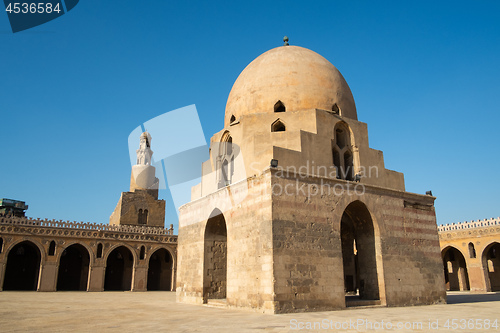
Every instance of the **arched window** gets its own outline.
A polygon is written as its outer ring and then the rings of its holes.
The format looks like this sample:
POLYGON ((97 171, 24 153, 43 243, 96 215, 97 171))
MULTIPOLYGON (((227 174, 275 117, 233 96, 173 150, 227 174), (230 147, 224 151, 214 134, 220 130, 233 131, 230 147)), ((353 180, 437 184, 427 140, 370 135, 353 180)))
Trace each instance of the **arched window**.
POLYGON ((140 250, 140 260, 143 260, 145 257, 145 246, 142 246, 140 250))
POLYGON ((96 257, 98 258, 102 258, 103 246, 100 242, 97 247, 97 252, 96 257))
POLYGON ((352 147, 351 143, 350 132, 346 123, 340 122, 335 126, 334 131, 334 139, 332 143, 332 157, 333 163, 337 170, 337 179, 354 180, 354 168, 352 147))
POLYGON ((219 150, 219 154, 217 158, 217 179, 218 189, 222 188, 231 184, 234 173, 234 165, 235 147, 233 147, 233 141, 231 135, 227 131, 223 136, 220 143, 219 150))
POLYGON ((340 110, 337 104, 335 104, 337 103, 333 104, 332 108, 332 112, 336 114, 340 114, 340 110))
POLYGON ((469 253, 470 258, 476 258, 476 253, 474 245, 471 241, 468 245, 469 253))
POLYGON ((278 118, 271 126, 271 132, 277 132, 286 131, 286 127, 284 123, 279 119, 278 118))
POLYGON ((234 123, 232 122, 236 121, 236 119, 234 115, 232 115, 230 119, 230 123, 234 123))
POLYGON ((48 255, 51 256, 53 256, 55 253, 56 245, 55 241, 51 241, 49 247, 48 255))
POLYGON ((285 112, 286 110, 285 105, 279 100, 274 106, 274 112, 285 112))

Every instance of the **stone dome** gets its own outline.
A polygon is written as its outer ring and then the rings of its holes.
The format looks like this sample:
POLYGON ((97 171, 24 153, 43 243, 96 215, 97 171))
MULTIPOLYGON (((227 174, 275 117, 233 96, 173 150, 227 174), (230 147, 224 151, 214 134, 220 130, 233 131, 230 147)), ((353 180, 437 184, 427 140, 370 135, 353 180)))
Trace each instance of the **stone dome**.
POLYGON ((338 69, 322 56, 306 48, 295 46, 282 46, 270 50, 264 53, 251 62, 241 73, 234 84, 227 100, 225 115, 225 126, 229 125, 232 118, 237 119, 241 116, 257 113, 273 113, 275 105, 279 100, 284 105, 287 111, 296 111, 315 108, 329 110, 340 109, 341 116, 356 119, 357 115, 354 99, 347 83, 338 69))

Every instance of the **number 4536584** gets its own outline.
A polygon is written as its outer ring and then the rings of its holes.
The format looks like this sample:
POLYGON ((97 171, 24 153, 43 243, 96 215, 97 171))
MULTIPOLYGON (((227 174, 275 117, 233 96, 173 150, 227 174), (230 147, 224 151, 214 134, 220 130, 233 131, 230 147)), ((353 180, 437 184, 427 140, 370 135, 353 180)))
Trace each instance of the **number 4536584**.
POLYGON ((49 2, 45 3, 9 3, 6 9, 7 12, 16 14, 20 13, 24 14, 29 13, 33 14, 36 13, 43 14, 41 13, 46 13, 51 14, 49 13, 55 12, 60 13, 61 9, 60 8, 60 4, 58 3, 54 6, 49 2))

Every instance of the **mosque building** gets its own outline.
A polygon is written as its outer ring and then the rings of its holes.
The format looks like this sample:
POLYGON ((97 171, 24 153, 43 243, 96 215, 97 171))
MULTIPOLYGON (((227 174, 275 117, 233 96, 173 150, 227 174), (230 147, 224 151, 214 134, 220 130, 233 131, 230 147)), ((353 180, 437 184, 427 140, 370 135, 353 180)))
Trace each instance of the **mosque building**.
POLYGON ((359 121, 353 95, 343 75, 324 57, 306 48, 289 45, 285 38, 285 45, 269 50, 252 61, 241 73, 234 84, 227 100, 223 129, 211 137, 210 159, 202 164, 202 181, 192 189, 191 201, 180 208, 176 293, 178 302, 219 306, 250 308, 269 313, 320 311, 367 305, 396 306, 443 303, 446 296, 433 196, 406 192, 403 174, 384 168, 383 152, 369 147, 367 125, 359 121))

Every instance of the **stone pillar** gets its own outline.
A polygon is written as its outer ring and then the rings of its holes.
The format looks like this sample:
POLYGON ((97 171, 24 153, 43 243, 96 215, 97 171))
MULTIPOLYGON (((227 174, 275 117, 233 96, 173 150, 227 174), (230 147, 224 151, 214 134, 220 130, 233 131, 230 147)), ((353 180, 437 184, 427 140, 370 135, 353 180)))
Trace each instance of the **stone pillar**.
POLYGON ((147 281, 148 271, 147 267, 146 267, 142 265, 140 266, 134 266, 132 291, 147 291, 147 281))
POLYGON ((6 265, 6 257, 4 256, 5 257, 1 260, 0 261, 0 291, 3 291, 3 286, 5 273, 6 265))
MULTIPOLYGON (((468 264, 468 271, 469 279, 470 291, 486 291, 487 289, 485 278, 485 274, 481 262, 481 258, 470 259, 470 261, 468 264)), ((486 271, 487 273, 487 268, 486 271)))
POLYGON ((90 266, 89 269, 90 270, 88 287, 87 291, 94 291, 99 292, 104 291, 105 273, 106 268, 104 264, 100 263, 99 264, 95 264, 90 266))
POLYGON ((46 262, 41 263, 39 279, 38 286, 38 291, 47 292, 56 291, 56 287, 58 270, 58 264, 55 262, 50 262, 44 261, 46 262))

